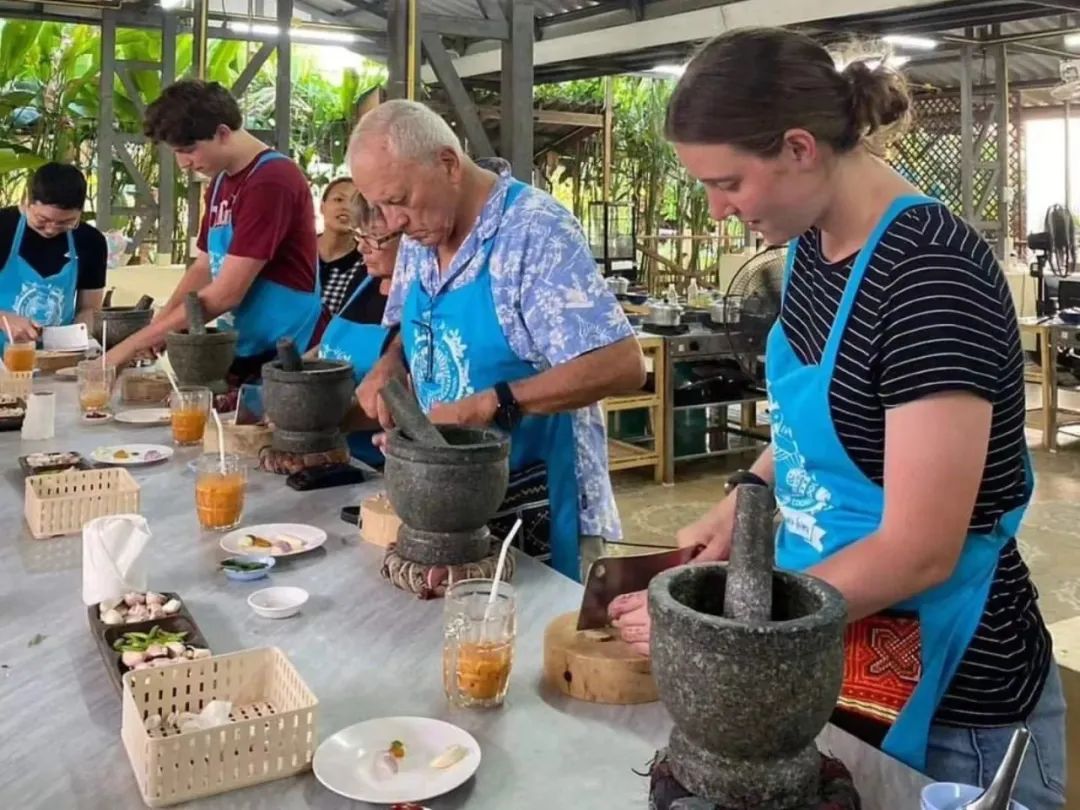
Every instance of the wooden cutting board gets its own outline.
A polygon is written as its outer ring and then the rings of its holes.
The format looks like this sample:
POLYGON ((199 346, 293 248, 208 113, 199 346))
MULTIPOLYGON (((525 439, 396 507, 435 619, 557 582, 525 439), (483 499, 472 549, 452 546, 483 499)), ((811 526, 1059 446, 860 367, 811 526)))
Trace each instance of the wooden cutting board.
POLYGON ((560 615, 547 626, 544 638, 544 679, 549 685, 574 698, 590 702, 625 705, 653 702, 659 698, 651 672, 651 660, 635 652, 610 629, 603 631, 580 631, 576 629, 578 615, 577 611, 560 615))
POLYGON ((361 504, 360 517, 360 534, 362 539, 367 542, 384 548, 390 544, 396 542, 398 530, 401 522, 385 494, 381 493, 364 499, 361 504))

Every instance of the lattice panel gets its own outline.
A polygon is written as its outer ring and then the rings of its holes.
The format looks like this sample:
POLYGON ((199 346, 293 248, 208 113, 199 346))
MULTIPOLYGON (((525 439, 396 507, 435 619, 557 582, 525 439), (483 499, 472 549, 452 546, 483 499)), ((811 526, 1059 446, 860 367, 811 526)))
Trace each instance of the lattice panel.
MULTIPOLYGON (((917 96, 915 104, 914 126, 906 136, 896 144, 890 157, 892 164, 914 184, 929 194, 941 200, 958 214, 962 213, 961 157, 962 151, 960 98, 956 96, 935 96, 917 96)), ((974 159, 973 192, 974 220, 996 224, 999 204, 993 168, 998 162, 997 126, 993 118, 994 112, 991 104, 978 100, 973 110, 974 140, 981 139, 981 148, 974 159)), ((1009 184, 1016 191, 1010 217, 1012 237, 1019 240, 1025 232, 1024 222, 1021 127, 1014 112, 1010 117, 1010 145, 1008 159, 1009 184)), ((1019 103, 1018 97, 1012 106, 1015 111, 1019 103)))

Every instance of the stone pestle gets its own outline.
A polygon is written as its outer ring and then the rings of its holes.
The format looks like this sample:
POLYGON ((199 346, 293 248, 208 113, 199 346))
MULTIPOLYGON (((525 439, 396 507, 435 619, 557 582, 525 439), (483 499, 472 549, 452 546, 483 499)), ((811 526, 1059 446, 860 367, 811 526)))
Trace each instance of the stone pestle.
POLYGON ((289 372, 299 372, 303 370, 303 362, 297 349, 293 341, 288 338, 283 338, 277 341, 277 358, 282 371, 289 372))
POLYGON ((185 300, 185 306, 187 315, 188 327, 188 334, 193 335, 206 335, 205 314, 198 296, 198 293, 193 291, 187 294, 185 300))
POLYGON ((416 399, 397 378, 391 378, 379 392, 390 411, 395 423, 403 434, 415 442, 431 446, 447 446, 448 442, 441 432, 428 418, 419 405, 416 399))
POLYGON ((138 311, 150 310, 154 300, 152 296, 143 294, 133 308, 138 311))
POLYGON ((723 613, 726 618, 749 622, 762 622, 772 620, 773 570, 775 555, 775 532, 773 524, 775 502, 769 487, 753 484, 742 484, 735 490, 736 506, 732 544, 728 566, 723 608, 723 613))

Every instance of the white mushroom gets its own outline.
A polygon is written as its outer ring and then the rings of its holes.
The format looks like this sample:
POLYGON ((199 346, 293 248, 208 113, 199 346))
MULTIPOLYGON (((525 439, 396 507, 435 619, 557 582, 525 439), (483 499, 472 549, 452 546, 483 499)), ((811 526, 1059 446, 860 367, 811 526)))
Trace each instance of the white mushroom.
POLYGON ((112 610, 122 603, 122 598, 110 598, 99 603, 99 608, 100 614, 104 615, 108 611, 112 610))
POLYGON ((124 651, 122 654, 122 661, 124 665, 130 668, 134 667, 138 664, 143 663, 147 657, 143 652, 137 651, 124 651))
POLYGON ((145 657, 148 659, 167 657, 169 652, 166 646, 159 644, 151 644, 146 648, 145 657))
POLYGON ((164 613, 170 615, 179 612, 181 605, 180 601, 174 598, 169 600, 163 604, 162 609, 164 613))
POLYGON ((101 615, 101 621, 108 625, 117 625, 125 623, 124 617, 117 609, 110 609, 101 615))

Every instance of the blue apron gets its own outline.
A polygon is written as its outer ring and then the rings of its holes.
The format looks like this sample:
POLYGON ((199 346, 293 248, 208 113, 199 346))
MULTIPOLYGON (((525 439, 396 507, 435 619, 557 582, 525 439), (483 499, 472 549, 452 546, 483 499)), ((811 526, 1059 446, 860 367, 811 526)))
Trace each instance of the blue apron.
MULTIPOLYGON (((375 280, 369 275, 361 283, 326 327, 319 348, 319 358, 346 361, 352 363, 354 380, 358 385, 380 357, 390 331, 378 324, 355 323, 345 318, 342 314, 364 291, 375 280)), ((383 454, 373 446, 371 440, 376 431, 356 431, 349 434, 348 441, 351 455, 372 466, 381 467, 384 463, 383 454)))
MULTIPOLYGON (((830 416, 829 393, 841 341, 866 269, 885 230, 904 211, 915 206, 940 204, 928 197, 910 196, 895 200, 857 256, 842 297, 819 365, 803 365, 793 350, 778 319, 772 328, 767 341, 766 360, 777 500, 783 517, 777 540, 777 565, 784 569, 805 570, 878 530, 884 510, 884 490, 858 470, 839 440, 830 416)), ((881 749, 910 766, 923 771, 931 722, 980 622, 1001 549, 1018 531, 1027 502, 1001 517, 991 534, 968 534, 954 572, 945 583, 895 606, 897 610, 917 613, 921 643, 921 676, 884 738, 881 749)), ((789 246, 785 291, 796 251, 797 240, 789 246)), ((1026 473, 1031 484, 1030 464, 1025 455, 1026 473)))
MULTIPOLYGON (((537 374, 537 368, 520 358, 509 345, 498 319, 491 288, 490 262, 495 233, 478 249, 483 251, 483 266, 473 282, 452 290, 447 289, 455 274, 440 281, 440 290, 432 296, 423 287, 418 273, 407 292, 402 318, 402 335, 405 354, 419 402, 426 411, 436 402, 452 402, 490 388, 500 382, 512 382, 537 374)), ((526 415, 511 435, 510 469, 512 473, 541 462, 545 464, 551 515, 549 537, 552 567, 576 581, 580 578, 579 523, 579 496, 576 472, 576 450, 571 413, 549 415, 526 415)), ((503 213, 519 198, 526 185, 514 179, 507 190, 503 213)))
MULTIPOLYGON (((231 312, 218 317, 219 328, 234 329, 238 332, 236 355, 241 358, 258 356, 276 350, 277 339, 290 336, 301 353, 310 346, 321 312, 322 304, 317 271, 315 272, 313 291, 296 290, 260 276, 250 286, 242 302, 231 312)), ((217 278, 234 237, 230 211, 229 222, 209 227, 207 243, 212 278, 217 278)), ((270 161, 288 158, 271 150, 260 157, 245 179, 245 183, 261 166, 270 161)), ((216 206, 219 189, 225 172, 215 178, 211 199, 210 212, 216 206)))
MULTIPOLYGON (((68 250, 68 260, 57 274, 44 278, 19 254, 27 225, 25 213, 19 220, 8 257, 0 272, 0 310, 13 312, 32 321, 40 326, 55 326, 71 324, 74 320, 76 312, 78 261, 73 232, 69 231, 66 235, 68 250)), ((7 341, 6 333, 0 328, 0 352, 7 341)))

